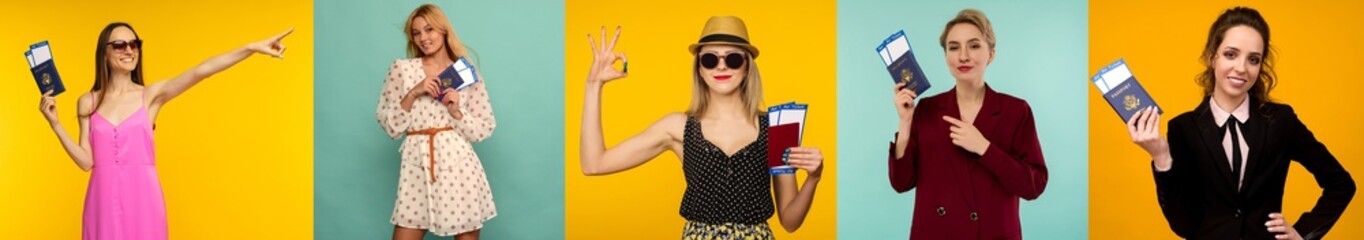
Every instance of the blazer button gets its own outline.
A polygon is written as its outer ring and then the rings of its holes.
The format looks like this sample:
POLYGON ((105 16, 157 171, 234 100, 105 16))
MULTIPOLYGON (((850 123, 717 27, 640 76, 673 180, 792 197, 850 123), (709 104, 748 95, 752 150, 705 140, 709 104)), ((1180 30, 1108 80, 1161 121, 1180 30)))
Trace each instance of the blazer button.
POLYGON ((978 214, 975 212, 971 212, 970 215, 970 219, 973 221, 977 221, 978 219, 978 214))
POLYGON ((946 213, 946 211, 944 207, 938 207, 936 210, 937 215, 940 216, 940 217, 945 215, 946 213))
POLYGON ((1241 214, 1242 211, 1238 209, 1234 214, 1234 218, 1240 218, 1241 214))

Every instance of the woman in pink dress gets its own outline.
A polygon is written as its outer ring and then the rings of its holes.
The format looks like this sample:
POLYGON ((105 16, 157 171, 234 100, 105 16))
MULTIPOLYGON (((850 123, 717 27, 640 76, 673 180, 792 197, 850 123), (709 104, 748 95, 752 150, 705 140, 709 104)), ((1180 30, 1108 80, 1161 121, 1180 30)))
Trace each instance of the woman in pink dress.
POLYGON ((100 35, 96 52, 96 80, 90 92, 79 96, 77 111, 81 134, 78 143, 69 135, 57 117, 56 102, 49 91, 43 95, 39 108, 68 154, 80 169, 91 172, 83 213, 82 239, 118 240, 167 239, 166 209, 155 165, 153 134, 154 122, 163 105, 213 74, 220 72, 257 53, 281 58, 284 49, 281 40, 293 30, 247 45, 210 59, 174 78, 144 86, 143 70, 140 59, 142 42, 129 24, 117 22, 106 26, 100 35))

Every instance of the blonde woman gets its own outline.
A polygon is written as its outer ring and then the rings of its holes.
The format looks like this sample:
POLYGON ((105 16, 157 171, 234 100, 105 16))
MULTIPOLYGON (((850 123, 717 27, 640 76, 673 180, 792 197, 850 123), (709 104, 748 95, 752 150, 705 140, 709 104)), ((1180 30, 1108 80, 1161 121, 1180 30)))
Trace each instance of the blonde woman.
POLYGON ((772 233, 767 223, 774 211, 779 214, 780 222, 787 232, 793 232, 800 228, 811 205, 816 188, 821 179, 823 156, 818 148, 798 147, 790 149, 789 164, 810 173, 800 189, 793 174, 769 176, 766 163, 766 114, 763 110, 761 78, 754 60, 758 55, 758 48, 749 42, 746 27, 741 19, 731 16, 711 17, 704 27, 699 41, 688 48, 695 59, 693 66, 693 96, 690 108, 684 113, 669 113, 645 130, 611 148, 606 148, 603 141, 601 121, 601 90, 607 82, 626 77, 626 73, 612 67, 612 63, 625 60, 625 54, 613 51, 621 32, 619 27, 613 39, 607 44, 604 27, 600 44, 588 36, 595 57, 587 81, 583 115, 580 153, 581 167, 584 175, 608 175, 636 167, 670 150, 681 158, 687 186, 683 196, 680 213, 688 222, 683 228, 683 239, 772 239, 772 233), (776 206, 773 200, 772 192, 776 194, 776 206))
POLYGON ((441 87, 437 76, 457 59, 468 56, 466 46, 461 43, 444 13, 436 5, 426 4, 414 10, 406 21, 408 59, 394 61, 385 80, 376 115, 379 123, 392 139, 404 138, 401 149, 400 177, 396 201, 390 222, 395 225, 393 239, 420 239, 428 231, 440 236, 453 236, 457 239, 478 239, 482 224, 496 215, 491 191, 481 161, 470 144, 488 139, 496 125, 483 80, 460 91, 441 87))
POLYGON ((895 142, 890 144, 888 168, 890 184, 895 191, 901 193, 916 189, 910 234, 911 239, 1022 239, 1022 233, 1019 211, 1019 200, 1035 200, 1042 194, 1049 179, 1030 106, 1025 100, 995 91, 984 81, 984 73, 995 58, 995 36, 989 20, 983 12, 973 9, 964 9, 945 25, 940 41, 949 69, 957 82, 952 90, 925 98, 915 104, 916 95, 900 83, 893 86, 895 93, 894 104, 900 118, 895 142))

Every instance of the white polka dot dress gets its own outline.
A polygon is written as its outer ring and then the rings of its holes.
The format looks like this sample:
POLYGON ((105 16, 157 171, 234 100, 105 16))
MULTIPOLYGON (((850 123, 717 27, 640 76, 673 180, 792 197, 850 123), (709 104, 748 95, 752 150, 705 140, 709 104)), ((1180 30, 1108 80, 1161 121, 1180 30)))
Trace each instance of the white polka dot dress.
POLYGON ((401 108, 401 99, 426 76, 420 59, 405 59, 394 62, 385 81, 376 113, 377 120, 390 138, 397 139, 407 135, 400 148, 401 157, 399 185, 391 221, 395 225, 410 228, 425 229, 439 236, 448 236, 480 229, 483 223, 496 216, 496 212, 492 194, 480 159, 473 150, 471 143, 481 141, 489 137, 496 125, 483 80, 460 91, 460 109, 464 112, 463 120, 455 120, 450 114, 445 105, 428 96, 423 96, 414 101, 409 112, 401 108), (441 128, 454 128, 450 130, 436 132, 432 135, 412 133, 441 128))
MULTIPOLYGON (((679 212, 687 220, 710 224, 758 224, 765 223, 773 214, 775 210, 771 193, 771 185, 766 163, 767 135, 765 124, 760 127, 758 138, 753 142, 738 151, 732 156, 728 156, 712 143, 706 140, 702 134, 701 125, 694 117, 689 117, 684 132, 683 170, 687 185, 679 212)), ((767 124, 766 113, 759 117, 758 122, 767 124)))

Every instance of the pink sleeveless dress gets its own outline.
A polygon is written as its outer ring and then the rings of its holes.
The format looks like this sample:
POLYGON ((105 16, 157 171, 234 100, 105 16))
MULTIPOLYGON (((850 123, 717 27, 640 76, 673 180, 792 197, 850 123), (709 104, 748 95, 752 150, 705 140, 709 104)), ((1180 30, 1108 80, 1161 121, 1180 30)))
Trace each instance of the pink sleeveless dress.
POLYGON ((92 114, 89 126, 93 160, 93 165, 84 205, 82 240, 164 240, 168 235, 165 204, 155 165, 152 127, 144 106, 116 125, 97 113, 92 114))

